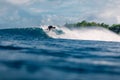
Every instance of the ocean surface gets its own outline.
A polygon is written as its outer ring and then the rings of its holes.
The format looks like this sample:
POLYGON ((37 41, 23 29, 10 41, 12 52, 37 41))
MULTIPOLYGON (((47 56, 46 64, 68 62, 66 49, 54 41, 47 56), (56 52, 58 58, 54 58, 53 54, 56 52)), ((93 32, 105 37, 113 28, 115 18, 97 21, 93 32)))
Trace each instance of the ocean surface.
POLYGON ((120 42, 119 37, 118 35, 102 29, 88 30, 84 33, 76 30, 67 30, 67 28, 64 32, 63 29, 59 27, 59 30, 49 32, 43 28, 15 28, 11 29, 0 29, 0 80, 120 80, 120 42), (109 34, 107 35, 103 35, 104 34, 109 34))

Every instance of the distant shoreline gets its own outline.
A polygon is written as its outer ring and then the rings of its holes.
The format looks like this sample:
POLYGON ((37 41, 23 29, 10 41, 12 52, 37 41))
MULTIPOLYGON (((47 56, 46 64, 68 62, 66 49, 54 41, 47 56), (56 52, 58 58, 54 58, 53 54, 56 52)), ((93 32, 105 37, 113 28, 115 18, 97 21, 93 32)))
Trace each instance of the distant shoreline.
POLYGON ((89 22, 88 22, 84 20, 83 21, 71 24, 67 23, 66 22, 65 26, 70 28, 71 26, 71 28, 78 27, 76 28, 85 27, 93 27, 91 26, 102 27, 108 29, 118 34, 120 34, 120 24, 114 24, 111 26, 107 24, 103 23, 89 22))

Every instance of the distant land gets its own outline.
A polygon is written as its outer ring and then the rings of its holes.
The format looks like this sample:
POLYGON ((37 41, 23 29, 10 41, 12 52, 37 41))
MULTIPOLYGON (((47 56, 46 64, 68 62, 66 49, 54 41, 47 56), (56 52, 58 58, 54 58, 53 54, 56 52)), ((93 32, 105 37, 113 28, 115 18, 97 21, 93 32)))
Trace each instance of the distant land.
POLYGON ((104 23, 90 22, 89 22, 85 20, 83 20, 83 21, 75 23, 70 24, 68 23, 65 24, 66 27, 72 27, 70 28, 79 27, 77 28, 84 27, 90 27, 94 26, 99 27, 103 27, 112 31, 118 34, 120 34, 120 24, 114 24, 110 26, 110 25, 104 23))

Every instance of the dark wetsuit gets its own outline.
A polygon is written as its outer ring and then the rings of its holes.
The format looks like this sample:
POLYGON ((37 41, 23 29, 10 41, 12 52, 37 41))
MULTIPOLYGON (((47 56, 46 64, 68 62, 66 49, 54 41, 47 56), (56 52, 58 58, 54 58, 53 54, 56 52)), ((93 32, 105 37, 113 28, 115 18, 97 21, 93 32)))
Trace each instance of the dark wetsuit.
POLYGON ((54 29, 56 28, 52 26, 48 26, 48 30, 51 31, 49 30, 54 29))

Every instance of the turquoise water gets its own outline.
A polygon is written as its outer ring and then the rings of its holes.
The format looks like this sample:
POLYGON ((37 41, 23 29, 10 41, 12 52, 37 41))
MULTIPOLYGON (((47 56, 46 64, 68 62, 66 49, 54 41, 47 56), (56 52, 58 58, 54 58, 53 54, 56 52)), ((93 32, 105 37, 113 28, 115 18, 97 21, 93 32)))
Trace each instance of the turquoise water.
POLYGON ((1 29, 0 32, 0 80, 119 80, 120 76, 120 43, 118 42, 113 42, 107 41, 109 42, 102 41, 82 40, 61 39, 49 37, 42 29, 38 28, 24 28, 20 29, 16 28, 17 29, 1 29))

